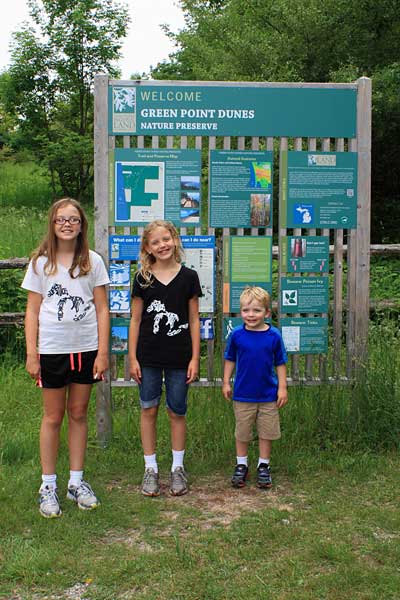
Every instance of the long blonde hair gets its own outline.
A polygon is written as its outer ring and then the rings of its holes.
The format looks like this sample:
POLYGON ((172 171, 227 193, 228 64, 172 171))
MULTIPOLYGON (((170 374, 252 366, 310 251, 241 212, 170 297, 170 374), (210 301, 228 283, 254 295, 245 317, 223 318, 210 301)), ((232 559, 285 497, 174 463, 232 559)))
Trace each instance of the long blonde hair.
POLYGON ((58 210, 66 206, 72 206, 78 210, 81 221, 81 230, 76 240, 75 251, 73 261, 69 271, 70 276, 74 278, 87 275, 91 268, 89 253, 89 247, 87 235, 88 229, 88 222, 84 211, 79 202, 72 198, 66 197, 55 201, 48 212, 48 228, 47 233, 39 245, 33 252, 31 256, 33 269, 36 271, 36 267, 37 261, 40 256, 46 256, 47 260, 44 266, 44 270, 47 275, 54 275, 57 271, 57 238, 55 234, 54 222, 58 210), (79 267, 78 275, 74 275, 75 267, 79 267))
POLYGON ((170 234, 175 244, 174 257, 177 263, 181 263, 183 256, 183 250, 178 232, 175 227, 171 222, 162 220, 155 220, 147 225, 144 229, 142 236, 140 248, 140 268, 138 272, 142 281, 138 280, 141 287, 149 287, 151 284, 153 279, 152 268, 156 261, 155 257, 147 252, 146 248, 149 242, 149 236, 156 228, 161 227, 165 228, 170 234))

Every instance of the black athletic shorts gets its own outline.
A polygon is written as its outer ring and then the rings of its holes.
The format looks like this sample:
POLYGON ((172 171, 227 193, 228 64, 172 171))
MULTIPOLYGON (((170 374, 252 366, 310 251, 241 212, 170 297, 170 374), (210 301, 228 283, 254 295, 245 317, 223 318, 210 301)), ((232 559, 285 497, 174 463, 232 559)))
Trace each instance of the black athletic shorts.
POLYGON ((87 384, 93 384, 100 380, 93 378, 93 367, 97 354, 97 350, 80 353, 60 354, 46 354, 40 355, 40 368, 41 366, 39 385, 44 388, 61 388, 67 386, 72 383, 87 384))

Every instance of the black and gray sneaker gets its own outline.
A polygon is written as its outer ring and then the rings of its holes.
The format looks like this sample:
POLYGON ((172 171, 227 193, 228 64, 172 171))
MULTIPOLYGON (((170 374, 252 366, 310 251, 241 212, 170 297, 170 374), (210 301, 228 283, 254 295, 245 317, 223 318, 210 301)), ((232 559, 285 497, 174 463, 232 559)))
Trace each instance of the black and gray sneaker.
POLYGON ((248 468, 246 465, 242 464, 237 464, 234 471, 233 475, 231 479, 232 486, 236 488, 240 488, 245 486, 248 475, 248 468))
POLYGON ((92 510, 98 507, 100 503, 98 499, 94 493, 90 485, 86 482, 82 480, 78 486, 68 486, 67 498, 75 502, 81 510, 92 510))
POLYGON ((261 463, 257 469, 257 487, 263 489, 271 488, 272 484, 272 481, 270 467, 267 463, 261 463))
POLYGON ((47 486, 42 485, 39 490, 39 510, 41 515, 46 518, 56 518, 61 516, 62 514, 57 493, 57 489, 47 486))

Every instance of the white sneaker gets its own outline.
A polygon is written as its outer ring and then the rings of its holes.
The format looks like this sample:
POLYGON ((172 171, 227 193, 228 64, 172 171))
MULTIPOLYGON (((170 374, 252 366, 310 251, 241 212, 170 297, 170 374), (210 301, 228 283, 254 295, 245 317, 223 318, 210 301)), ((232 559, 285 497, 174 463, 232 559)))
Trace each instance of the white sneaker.
POLYGON ((61 516, 62 514, 57 493, 57 488, 42 485, 39 490, 39 510, 42 516, 46 518, 56 518, 61 516))
POLYGON ((85 510, 91 510, 97 508, 100 504, 92 489, 88 483, 82 480, 79 486, 68 486, 67 498, 74 501, 80 509, 85 510))

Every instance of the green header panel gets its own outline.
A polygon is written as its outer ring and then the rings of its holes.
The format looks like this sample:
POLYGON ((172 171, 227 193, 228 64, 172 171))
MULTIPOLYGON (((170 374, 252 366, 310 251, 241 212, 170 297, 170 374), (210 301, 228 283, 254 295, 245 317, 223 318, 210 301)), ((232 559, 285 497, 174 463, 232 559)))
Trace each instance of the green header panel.
POLYGON ((242 86, 238 83, 226 85, 155 85, 138 84, 109 86, 109 135, 147 135, 250 136, 336 137, 352 138, 356 136, 356 101, 357 93, 355 88, 315 87, 280 87, 242 86))

